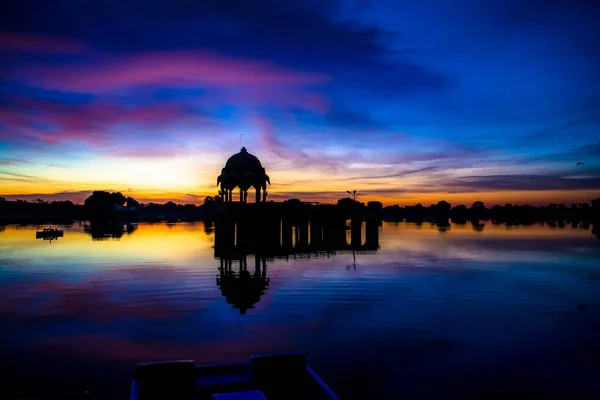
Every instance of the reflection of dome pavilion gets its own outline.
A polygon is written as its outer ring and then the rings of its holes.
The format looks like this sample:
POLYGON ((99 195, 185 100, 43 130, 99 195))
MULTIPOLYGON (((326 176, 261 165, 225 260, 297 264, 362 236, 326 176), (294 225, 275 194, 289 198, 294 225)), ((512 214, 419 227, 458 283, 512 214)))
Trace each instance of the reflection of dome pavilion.
POLYGON ((226 298, 227 303, 240 310, 240 314, 246 314, 247 309, 252 309, 265 293, 269 283, 269 278, 266 277, 266 263, 264 259, 262 273, 257 261, 256 271, 252 274, 246 269, 246 264, 245 259, 240 261, 240 272, 237 274, 231 270, 231 260, 225 260, 225 265, 220 268, 220 274, 217 278, 217 284, 221 290, 222 295, 226 298))
POLYGON ((220 185, 220 194, 226 202, 232 202, 232 192, 236 187, 240 187, 240 202, 247 202, 247 191, 253 186, 256 190, 256 202, 261 202, 261 189, 262 191, 262 201, 265 202, 267 194, 266 187, 268 182, 270 185, 270 179, 260 161, 257 157, 247 152, 246 148, 242 147, 241 151, 228 159, 225 166, 217 179, 217 184, 220 185))

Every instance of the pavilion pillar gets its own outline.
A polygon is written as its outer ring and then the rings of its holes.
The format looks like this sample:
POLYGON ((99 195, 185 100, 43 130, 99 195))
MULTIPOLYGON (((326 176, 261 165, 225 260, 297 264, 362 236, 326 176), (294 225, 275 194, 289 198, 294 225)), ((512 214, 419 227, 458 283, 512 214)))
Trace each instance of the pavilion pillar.
POLYGON ((261 200, 261 191, 260 187, 257 187, 256 190, 256 203, 259 203, 261 200))
POLYGON ((244 190, 244 201, 242 202, 246 203, 247 201, 247 190, 244 190))
POLYGON ((240 202, 243 203, 244 201, 244 192, 240 187, 240 202))

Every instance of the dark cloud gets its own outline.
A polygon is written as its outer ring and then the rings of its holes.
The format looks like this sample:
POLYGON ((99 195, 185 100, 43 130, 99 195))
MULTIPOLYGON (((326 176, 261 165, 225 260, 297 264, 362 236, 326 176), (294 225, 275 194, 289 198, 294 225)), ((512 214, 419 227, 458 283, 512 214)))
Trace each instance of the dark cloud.
POLYGON ((542 162, 569 163, 564 171, 568 171, 568 167, 573 167, 579 162, 588 163, 588 167, 584 169, 580 169, 572 172, 591 174, 600 172, 594 167, 590 168, 596 161, 600 159, 600 143, 594 143, 587 145, 565 150, 560 152, 556 152, 539 156, 527 156, 520 160, 519 163, 526 164, 531 163, 542 162))
POLYGON ((341 2, 331 1, 324 2, 292 0, 288 1, 268 0, 217 0, 199 1, 175 0, 167 2, 154 0, 126 2, 111 0, 83 5, 78 0, 59 0, 51 4, 42 0, 29 0, 26 7, 22 2, 12 0, 4 3, 1 22, 5 30, 19 32, 76 37, 98 51, 112 53, 181 49, 212 49, 222 53, 273 61, 294 67, 331 73, 346 83, 397 94, 445 87, 447 77, 405 60, 398 60, 397 52, 391 49, 389 40, 396 35, 375 25, 355 20, 340 20, 336 14, 341 2))
POLYGON ((373 118, 368 112, 362 111, 356 111, 348 109, 336 109, 331 110, 325 117, 328 123, 334 126, 341 127, 345 127, 359 129, 386 129, 389 125, 382 121, 379 121, 373 118))
POLYGON ((44 179, 39 177, 26 174, 15 173, 3 171, 0 171, 0 179, 4 180, 23 181, 39 182, 43 181, 47 181, 47 179, 44 179))
POLYGON ((377 175, 361 176, 346 178, 342 180, 353 180, 374 179, 395 178, 413 175, 425 172, 431 172, 436 171, 442 168, 438 166, 426 166, 428 167, 418 168, 419 169, 406 170, 390 174, 377 175))
POLYGON ((595 177, 583 177, 579 178, 558 176, 549 174, 531 175, 500 175, 478 176, 468 176, 450 179, 446 179, 438 183, 448 189, 456 191, 500 191, 507 190, 511 191, 534 190, 600 190, 600 177, 597 170, 595 177))
POLYGON ((10 166, 25 165, 29 163, 29 160, 28 160, 21 158, 0 158, 0 165, 6 166, 10 166))

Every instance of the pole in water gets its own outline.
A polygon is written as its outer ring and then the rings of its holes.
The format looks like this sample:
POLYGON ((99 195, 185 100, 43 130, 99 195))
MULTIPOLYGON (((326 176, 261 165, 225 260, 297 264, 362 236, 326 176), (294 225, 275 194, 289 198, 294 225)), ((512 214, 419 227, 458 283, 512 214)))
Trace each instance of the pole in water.
POLYGON ((242 138, 245 134, 240 134, 240 146, 243 147, 243 143, 242 138))

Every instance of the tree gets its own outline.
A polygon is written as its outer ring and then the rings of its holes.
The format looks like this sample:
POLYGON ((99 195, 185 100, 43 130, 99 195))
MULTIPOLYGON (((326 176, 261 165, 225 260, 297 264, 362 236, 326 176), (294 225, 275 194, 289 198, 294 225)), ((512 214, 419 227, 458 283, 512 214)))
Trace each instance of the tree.
POLYGON ((215 203, 215 201, 213 197, 211 196, 206 196, 204 200, 204 206, 209 207, 213 207, 215 203))
POLYGON ((129 207, 133 207, 138 208, 142 205, 139 202, 131 197, 127 197, 126 200, 126 205, 129 207))
POLYGON ((177 204, 172 201, 170 201, 164 204, 165 209, 166 208, 169 209, 173 209, 177 208, 177 204))
POLYGON ((451 208, 451 204, 448 202, 444 200, 442 200, 437 203, 435 207, 438 212, 447 213, 449 212, 451 208))
POLYGON ((347 191, 347 193, 351 195, 351 199, 354 201, 356 201, 358 196, 362 194, 358 193, 357 192, 356 190, 351 191, 353 192, 347 191))
POLYGON ((4 197, 0 197, 0 202, 6 202, 6 199, 4 197))
POLYGON ((471 209, 476 210, 480 210, 478 211, 485 210, 485 204, 481 201, 475 201, 472 205, 471 209))
POLYGON ((471 213, 471 218, 482 219, 486 210, 485 204, 481 201, 477 201, 472 204, 472 206, 470 210, 472 214, 471 213))
POLYGON ((347 215, 354 214, 356 211, 364 206, 364 203, 361 203, 351 198, 347 197, 338 200, 337 205, 338 209, 340 209, 343 213, 347 215))
POLYGON ((453 212, 454 211, 459 214, 466 214, 467 211, 467 207, 464 205, 458 205, 453 208, 453 212))
POLYGON ((126 203, 127 199, 122 193, 118 192, 114 192, 110 194, 111 200, 114 205, 117 205, 122 206, 126 203))
POLYGON ((374 210, 381 210, 383 207, 381 202, 377 201, 370 201, 367 203, 367 207, 374 210))
POLYGON ((126 198, 119 192, 110 193, 105 191, 94 191, 90 196, 85 199, 84 206, 92 218, 106 218, 117 205, 122 205, 126 202, 126 198))

